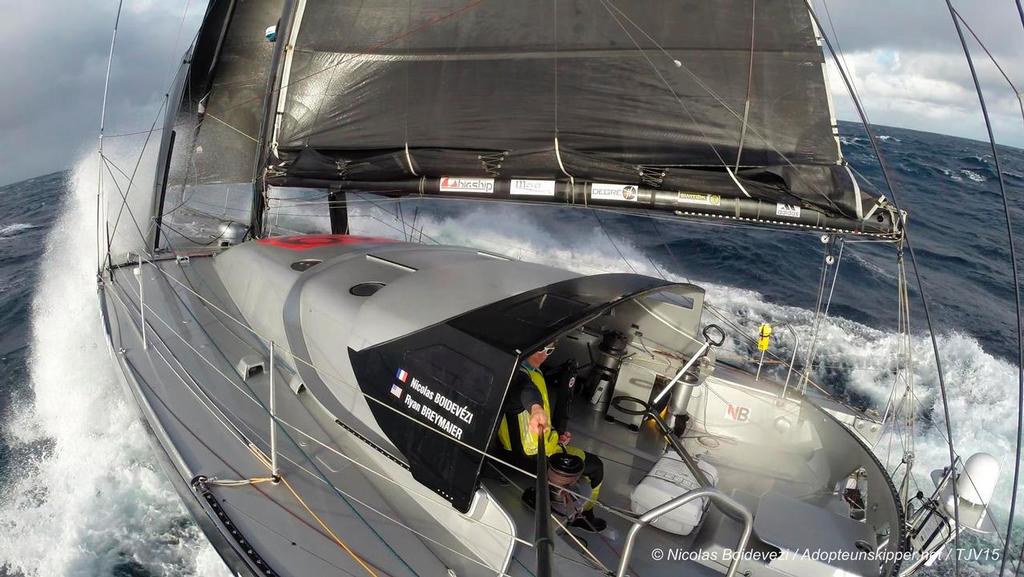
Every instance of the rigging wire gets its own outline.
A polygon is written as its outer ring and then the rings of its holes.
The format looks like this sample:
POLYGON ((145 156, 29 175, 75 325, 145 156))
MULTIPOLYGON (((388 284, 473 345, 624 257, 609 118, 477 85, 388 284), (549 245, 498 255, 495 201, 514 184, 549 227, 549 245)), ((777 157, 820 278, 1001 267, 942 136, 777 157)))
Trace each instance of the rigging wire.
MULTIPOLYGON (((374 403, 406 420, 484 457, 533 478, 535 474, 462 441, 442 430, 433 428, 392 406, 361 390, 358 386, 348 382, 345 378, 326 369, 318 366, 294 353, 284 346, 277 345, 284 355, 320 373, 336 380, 367 400, 374 403)), ((263 336, 243 321, 236 318, 186 284, 172 276, 143 255, 142 261, 149 264, 165 278, 182 287, 206 305, 231 320, 263 341, 270 342, 269 338, 263 336)), ((234 382, 215 366, 213 362, 194 347, 162 319, 157 312, 147 305, 148 309, 176 336, 190 349, 229 382, 234 382)), ((614 508, 595 500, 595 504, 611 513, 630 521, 631 519, 614 508)), ((589 500, 587 496, 566 489, 565 491, 584 500, 589 500)), ((260 402, 261 407, 266 413, 268 409, 260 402)), ((289 440, 294 443, 294 439, 289 436, 289 440)), ((320 469, 314 464, 314 468, 320 469)), ((342 426, 346 426, 339 421, 342 426)))
MULTIPOLYGON (((328 486, 383 543, 388 550, 414 575, 419 575, 377 530, 349 501, 346 496, 382 516, 387 517, 372 507, 345 493, 328 481, 326 476, 321 469, 306 452, 301 449, 299 444, 287 431, 283 431, 286 438, 316 471, 315 475, 299 465, 300 469, 304 470, 312 476, 325 482, 328 486)), ((190 350, 205 361, 231 385, 235 382, 225 374, 209 359, 191 344, 184 336, 179 333, 149 305, 142 305, 147 309, 190 350)), ((269 417, 270 411, 248 384, 242 381, 252 395, 248 395, 269 417)), ((185 310, 189 311, 195 322, 200 322, 192 308, 188 306, 177 291, 171 291, 185 310)), ((167 278, 172 278, 164 271, 149 260, 144 260, 167 278)), ((230 362, 219 348, 213 347, 220 353, 223 360, 230 366, 230 362)), ((198 294, 195 290, 178 281, 179 285, 186 287, 191 293, 198 294)), ((253 331, 254 335, 269 343, 271 341, 260 336, 253 331)))
MULTIPOLYGON (((154 119, 148 131, 141 131, 116 135, 120 137, 132 134, 146 134, 145 140, 141 147, 136 163, 125 189, 122 193, 122 203, 112 228, 107 234, 106 255, 106 263, 110 265, 110 251, 113 238, 116 233, 122 214, 126 207, 142 238, 142 250, 148 250, 148 242, 132 212, 127 200, 146 149, 153 133, 157 131, 156 125, 165 107, 169 108, 169 97, 174 80, 174 69, 172 65, 170 77, 167 83, 168 87, 164 94, 164 98, 156 112, 154 119)), ((99 155, 106 163, 111 161, 105 156, 103 148, 103 135, 110 74, 114 47, 123 1, 119 0, 117 15, 115 22, 108 61, 101 116, 99 155)), ((191 2, 191 0, 186 0, 172 49, 172 59, 181 35, 191 2)), ((100 176, 100 196, 102 196, 103 184, 102 170, 100 176)), ((198 36, 198 30, 193 37, 193 44, 198 36)), ((119 167, 118 172, 125 173, 119 167)), ((99 216, 99 205, 96 210, 99 216)))
MULTIPOLYGON (((334 373, 323 367, 318 367, 311 362, 289 351, 288 347, 279 344, 278 348, 288 357, 322 374, 332 377, 342 384, 351 388, 358 395, 429 431, 482 456, 520 472, 532 479, 537 475, 453 437, 442 430, 431 427, 366 393, 343 377, 334 373)), ((175 283, 216 311, 262 340, 269 342, 268 338, 262 335, 242 321, 225 312, 222 308, 192 288, 170 275, 154 262, 142 255, 142 261, 153 266, 166 279, 175 283)), ((234 382, 215 366, 213 362, 192 345, 180 334, 167 324, 151 306, 146 305, 147 309, 191 350, 195 354, 229 382, 234 382)), ((618 510, 596 500, 595 504, 628 521, 632 520, 618 510)), ((590 499, 585 495, 566 490, 565 492, 583 499, 590 499)), ((266 412, 266 408, 257 399, 257 403, 266 412)), ((294 445, 294 441, 289 435, 289 439, 294 445)), ((342 426, 348 426, 339 421, 342 426)))
MULTIPOLYGON (((290 428, 299 434, 316 443, 325 449, 343 458, 368 472, 376 475, 388 482, 401 486, 406 490, 427 501, 431 501, 439 504, 448 505, 447 501, 440 501, 433 497, 413 490, 406 487, 397 481, 375 470, 353 458, 341 452, 332 446, 311 435, 297 426, 279 417, 274 418, 279 423, 290 428)), ((257 437, 266 444, 266 440, 254 429, 231 411, 220 407, 222 403, 212 394, 202 389, 200 384, 190 377, 197 388, 198 386, 203 394, 210 402, 214 406, 220 411, 229 414, 245 424, 253 433, 257 437)), ((255 393, 250 387, 249 392, 245 390, 215 366, 211 364, 211 368, 227 381, 230 385, 236 389, 246 398, 261 408, 265 410, 265 408, 255 395, 255 393)), ((224 329, 237 339, 240 344, 247 347, 252 351, 258 354, 265 352, 258 350, 249 342, 243 337, 232 330, 223 321, 219 316, 214 315, 214 317, 224 329)), ((516 536, 502 531, 498 528, 478 520, 474 520, 476 523, 509 537, 517 540, 516 536)), ((147 306, 147 307, 160 322, 173 333, 181 339, 181 336, 156 313, 152 308, 147 306)), ((186 370, 173 354, 162 339, 159 339, 162 343, 176 361, 181 369, 188 374, 186 370)), ((189 283, 189 291, 197 294, 186 272, 182 269, 182 274, 189 283)), ((246 439, 244 442, 240 437, 239 439, 244 444, 252 444, 246 439)), ((521 539, 519 541, 524 544, 533 545, 521 539)), ((179 300, 183 306, 187 306, 185 302, 180 300, 180 295, 179 300)), ((304 468, 303 469, 312 476, 317 477, 304 468)), ((230 422, 230 418, 225 415, 225 419, 230 422)), ((238 435, 245 436, 239 431, 238 435)), ((222 424, 225 422, 221 420, 222 424)))
MULTIPOLYGON (((123 0, 119 0, 114 23, 109 50, 105 76, 100 115, 98 141, 98 160, 102 163, 104 156, 104 135, 106 116, 106 110, 109 92, 109 82, 111 74, 112 62, 123 4, 123 0)), ((102 269, 103 257, 101 237, 105 222, 105 210, 103 210, 105 197, 104 193, 102 168, 98 173, 96 205, 96 230, 97 268, 102 269)), ((106 254, 109 254, 109 246, 106 254)))
POLYGON ((740 162, 746 135, 748 122, 751 98, 755 51, 756 17, 756 0, 751 0, 750 48, 749 57, 747 83, 742 125, 736 156, 736 160, 734 170, 739 172, 740 166, 740 162))
MULTIPOLYGON (((923 282, 909 236, 909 232, 904 230, 904 241, 910 254, 913 271, 920 290, 923 309, 934 354, 948 437, 949 460, 951 469, 955 469, 956 462, 945 377, 942 368, 938 344, 933 325, 923 282)), ((873 130, 860 100, 853 89, 851 81, 845 69, 836 57, 836 52, 829 37, 824 31, 810 0, 805 0, 808 11, 821 32, 822 37, 838 68, 857 111, 882 170, 883 178, 892 195, 895 208, 902 213, 897 197, 896 189, 890 175, 873 130)), ((954 522, 959 526, 959 497, 955 482, 952 486, 954 505, 954 522)), ((954 547, 958 553, 960 548, 959 531, 954 529, 954 547)), ((959 554, 954 556, 954 577, 959 577, 959 554)))
POLYGON ((973 79, 991 147, 994 165, 1004 210, 1007 233, 1007 238, 1014 290, 1016 321, 1016 333, 1018 349, 1018 416, 1013 482, 1011 486, 1011 499, 1006 539, 1003 547, 999 576, 1005 569, 1017 503, 1017 491, 1020 473, 1021 449, 1021 433, 1024 428, 1024 343, 1021 338, 1024 331, 1024 322, 1022 318, 1019 277, 1011 215, 997 147, 987 106, 970 50, 960 24, 960 19, 950 0, 945 0, 973 79))
MULTIPOLYGON (((121 208, 127 207, 128 212, 134 226, 139 235, 142 242, 143 249, 145 249, 146 240, 146 236, 143 232, 128 203, 128 192, 130 191, 131 179, 124 190, 122 189, 111 169, 112 164, 107 157, 101 155, 101 159, 110 177, 122 200, 121 208)), ((108 227, 106 253, 106 261, 110 264, 110 252, 113 238, 117 228, 116 223, 111 231, 108 227)), ((118 172, 124 172, 118 168, 118 172)), ((102 170, 100 176, 102 180, 102 170)))
MULTIPOLYGON (((617 13, 649 41, 667 58, 673 63, 675 67, 680 68, 688 74, 700 88, 710 96, 727 112, 737 120, 742 122, 743 117, 729 106, 728 102, 713 90, 707 83, 680 60, 675 58, 653 37, 610 0, 601 0, 602 4, 609 13, 613 10, 617 13)), ((793 168, 795 177, 810 190, 818 194, 835 212, 843 213, 829 197, 820 191, 814 183, 808 181, 800 175, 792 161, 784 154, 765 136, 752 125, 748 124, 747 129, 763 142, 770 150, 779 155, 788 167, 793 168)), ((678 102, 680 98, 654 64, 643 48, 633 40, 634 45, 649 63, 651 67, 678 102)), ((746 195, 746 192, 726 162, 719 156, 724 167, 734 182, 746 195)), ((633 38, 614 14, 611 15, 631 40, 633 38)), ((700 124, 694 120, 695 125, 700 129, 700 124)), ((680 101, 680 105, 686 110, 685 105, 680 101)), ((712 149, 717 154, 717 150, 712 144, 712 149)), ((706 134, 701 130, 702 135, 707 139, 706 134)))
MULTIPOLYGON (((335 486, 312 461, 309 455, 304 452, 289 434, 288 438, 296 450, 300 452, 312 466, 316 469, 316 473, 313 472, 300 465, 290 458, 285 456, 288 461, 294 464, 313 478, 324 483, 341 496, 342 500, 350 499, 380 516, 413 533, 454 553, 482 566, 490 568, 478 560, 467 556, 465 554, 455 550, 409 527, 398 520, 391 517, 359 499, 335 486)), ((216 406, 223 418, 217 416, 212 409, 188 384, 168 363, 169 367, 175 374, 182 381, 207 409, 213 413, 222 426, 227 427, 230 432, 256 456, 258 460, 262 462, 266 461, 266 457, 256 445, 247 439, 243 433, 239 430, 223 412, 212 396, 201 387, 194 379, 190 379, 200 390, 207 399, 216 406)), ((255 403, 267 412, 266 408, 260 400, 256 397, 247 393, 236 383, 222 371, 207 357, 188 343, 186 339, 161 317, 158 312, 148 305, 144 305, 151 315, 161 322, 168 331, 182 341, 184 345, 205 362, 231 385, 238 390, 251 401, 255 403)), ((385 479, 397 485, 403 486, 396 481, 386 477, 383 474, 376 471, 331 447, 302 430, 298 427, 278 417, 277 421, 319 444, 360 467, 385 479)), ((241 324, 238 320, 233 318, 214 304, 208 301, 201 295, 185 285, 173 277, 169 275, 154 263, 145 261, 168 279, 173 280, 204 302, 210 307, 231 319, 241 324)), ((523 540, 514 535, 505 532, 481 521, 470 518, 471 521, 493 530, 503 535, 511 538, 517 542, 529 546, 533 546, 533 544, 523 540)), ((137 309, 128 306, 116 290, 112 294, 116 297, 119 303, 130 314, 134 314, 137 309)), ((219 481, 213 484, 221 484, 229 486, 237 486, 253 484, 250 480, 242 481, 219 481)), ((486 454, 480 453, 498 463, 527 474, 526 472, 506 462, 486 454)), ((154 333, 159 341, 169 352, 183 370, 184 368, 174 355, 169 346, 160 338, 159 333, 154 333)), ((601 503, 595 503, 615 514, 623 515, 616 510, 601 503)), ((243 325, 242 326, 251 332, 258 338, 262 339, 264 338, 250 328, 243 325)), ((563 559, 575 563, 579 562, 559 554, 558 556, 563 559)), ((304 362, 302 359, 293 355, 284 348, 288 355, 297 360, 304 362)), ((582 495, 570 491, 566 491, 580 498, 587 498, 582 495)), ((157 352, 166 363, 167 361, 163 354, 157 348, 157 352)), ((428 428, 428 430, 444 435, 443 431, 438 431, 428 428)), ((124 288, 117 285, 121 292, 126 292, 124 288)), ((377 532, 374 528, 367 523, 371 531, 377 532)), ((257 434, 258 437, 265 442, 267 441, 257 434)), ((410 491, 413 493, 422 496, 422 495, 414 491, 410 491)), ((448 437, 452 440, 458 442, 455 438, 448 437)), ((252 429, 247 423, 246 427, 252 429)), ((357 516, 362 516, 356 511, 357 516)), ((414 421, 412 422, 425 426, 414 421)), ((324 528, 329 531, 329 527, 324 528)), ((385 541, 385 545, 390 546, 385 541)))
MULTIPOLYGON (((261 458, 261 452, 224 413, 223 411, 202 388, 197 381, 195 381, 174 354, 170 347, 166 344, 155 329, 150 328, 156 338, 156 342, 162 345, 175 360, 179 366, 199 390, 204 395, 200 396, 195 390, 178 372, 170 363, 158 346, 152 348, 164 362, 171 371, 186 387, 218 422, 237 440, 250 451, 250 452, 260 463, 265 463, 265 458, 261 458), (203 396, 210 400, 210 404, 203 400, 203 396)), ((114 296, 125 311, 132 315, 134 311, 133 307, 129 307, 122 297, 119 292, 126 292, 124 288, 118 285, 110 294, 114 296)), ((226 486, 237 486, 258 484, 262 482, 262 478, 251 478, 244 481, 217 481, 212 484, 222 484, 226 486)), ((353 552, 331 532, 331 535, 339 545, 347 552, 358 562, 362 565, 362 560, 353 552)), ((169 326, 156 312, 146 305, 143 305, 151 311, 165 326, 169 326)), ((166 404, 154 390, 154 394, 166 408, 166 404)), ((368 569, 367 569, 374 577, 377 575, 368 569)), ((144 331, 146 327, 142 325, 141 330, 144 331)), ((171 332, 176 332, 172 328, 171 332)), ((175 419, 180 420, 175 415, 175 419)), ((296 496, 301 501, 301 497, 296 496)), ((174 415, 173 410, 170 414, 174 415)), ((273 478, 268 479, 273 481, 273 478)), ((226 462, 221 458, 222 461, 226 462)))
MULTIPOLYGON (((615 12, 619 13, 626 19, 639 31, 651 39, 646 33, 608 0, 600 0, 601 4, 616 23, 640 52, 652 70, 677 103, 690 119, 721 164, 739 190, 747 197, 751 196, 739 181, 721 153, 708 136, 694 115, 647 53, 615 12)), ((675 58, 671 59, 678 67, 682 67, 682 62, 675 58)))
POLYGON ((982 41, 978 35, 960 13, 954 9, 955 14, 967 29, 980 47, 984 50, 986 54, 1005 80, 1012 90, 1017 100, 1021 110, 1022 120, 1024 120, 1024 95, 1013 82, 1000 64, 982 41))
MULTIPOLYGON (((822 261, 822 267, 820 275, 815 315, 812 323, 811 340, 805 357, 804 368, 801 383, 805 383, 813 368, 813 359, 816 351, 819 332, 822 320, 827 316, 827 312, 838 277, 839 261, 832 256, 837 240, 833 237, 828 237, 824 255, 822 261), (834 262, 836 266, 831 285, 831 290, 828 297, 828 301, 823 312, 822 305, 825 297, 824 292, 830 269, 834 262)), ((843 245, 840 245, 840 258, 843 245)))
MULTIPOLYGON (((1022 25, 1024 27, 1024 6, 1022 6, 1021 0, 1016 0, 1016 4, 1022 25)), ((1022 552, 1022 557, 1024 557, 1024 552, 1022 552)))
MULTIPOLYGON (((832 32, 832 37, 835 39, 837 51, 841 60, 848 70, 849 68, 845 54, 842 48, 839 40, 839 36, 834 25, 829 6, 828 0, 821 0, 829 26, 832 32)), ((852 90, 859 98, 859 92, 854 84, 852 90)))
MULTIPOLYGON (((349 499, 366 508, 380 516, 393 522, 413 533, 432 541, 430 538, 425 536, 396 520, 389 517, 380 511, 339 488, 333 483, 328 478, 314 461, 310 455, 301 449, 301 445, 286 431, 284 433, 286 437, 291 444, 312 467, 315 471, 315 473, 305 468, 286 456, 285 457, 288 461, 293 463, 301 470, 305 472, 315 479, 320 481, 327 485, 342 501, 346 503, 355 514, 381 541, 388 550, 414 575, 418 575, 416 572, 379 532, 365 518, 352 504, 349 499)), ((150 317, 154 317, 158 320, 189 349, 197 356, 204 361, 230 384, 241 391, 240 392, 254 402, 269 416, 269 411, 252 389, 246 385, 251 394, 247 394, 229 377, 223 372, 206 356, 190 344, 187 339, 171 326, 167 321, 162 318, 158 312, 148 305, 143 305, 145 309, 151 313, 150 317)), ((223 419, 214 414, 218 421, 231 432, 234 431, 238 434, 232 433, 237 438, 240 433, 245 440, 238 439, 244 444, 254 453, 258 460, 261 460, 255 444, 248 440, 231 420, 230 418, 223 414, 223 409, 217 406, 219 412, 223 415, 223 419)), ((137 309, 128 306, 116 291, 111 293, 117 298, 119 302, 130 314, 134 314, 137 309)), ((150 328, 153 333, 173 357, 173 353, 170 348, 163 340, 155 328, 150 328)), ((202 389, 200 385, 192 379, 203 394, 213 402, 213 400, 209 393, 202 389)), ((166 272, 152 262, 146 261, 152 267, 166 276, 166 272)), ((193 389, 192 392, 207 409, 213 412, 209 405, 202 400, 193 389)), ((168 363, 169 368, 181 379, 181 378, 168 363)), ((126 292, 124 288, 119 285, 118 286, 122 292, 126 292)), ((174 290, 175 295, 180 299, 180 295, 174 290)), ((296 426, 288 424, 294 429, 299 430, 296 426)), ((186 306, 186 310, 193 310, 186 306)), ((158 353, 163 358, 158 349, 156 349, 158 353)), ((343 544, 343 549, 348 550, 343 544)), ((285 422, 279 419, 276 419, 281 422, 285 422)), ((302 433, 306 436, 310 435, 302 433)))

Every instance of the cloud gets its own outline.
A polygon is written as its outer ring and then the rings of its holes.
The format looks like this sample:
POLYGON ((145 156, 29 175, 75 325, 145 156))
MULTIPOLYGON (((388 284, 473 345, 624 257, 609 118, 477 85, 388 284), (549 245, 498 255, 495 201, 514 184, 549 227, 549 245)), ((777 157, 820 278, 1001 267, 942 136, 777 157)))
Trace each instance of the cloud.
MULTIPOLYGON (((843 61, 854 80, 856 89, 872 123, 903 127, 988 140, 976 92, 964 60, 957 61, 948 54, 929 52, 895 51, 887 48, 846 54, 843 61)), ((979 72, 997 142, 1020 147, 1024 145, 1024 124, 1018 100, 1005 81, 992 66, 978 61, 979 72)), ((859 120, 837 69, 833 63, 829 70, 829 80, 839 119, 859 120)))
MULTIPOLYGON (((897 2, 868 2, 852 0, 814 0, 814 6, 825 32, 842 53, 842 61, 852 74, 858 92, 873 123, 905 127, 984 140, 987 136, 973 81, 950 15, 943 2, 931 0, 901 0, 897 2)), ((1019 76, 1024 67, 1024 36, 1019 15, 1012 2, 957 2, 956 8, 1018 87, 1024 87, 1024 77, 1019 76)), ((998 142, 1024 148, 1024 121, 1016 95, 966 28, 965 33, 980 78, 998 142)), ((839 119, 859 120, 834 63, 830 63, 829 79, 839 119)))
MULTIPOLYGON (((21 3, 7 12, 0 23, 3 48, 0 52, 0 66, 5 72, 4 106, 0 108, 0 185, 69 167, 82 152, 96 145, 107 60, 117 1, 106 2, 104 6, 73 0, 54 1, 21 3)), ((108 106, 107 132, 150 125, 165 92, 174 63, 190 41, 205 9, 204 2, 192 2, 179 38, 179 26, 186 1, 167 3, 126 1, 122 13, 111 76, 108 106)))
MULTIPOLYGON (((0 108, 0 185, 70 166, 79 154, 95 146, 110 37, 118 0, 107 0, 100 4, 78 0, 51 0, 13 5, 0 20, 0 66, 5 72, 4 106, 0 108)), ((873 122, 982 139, 986 137, 967 69, 949 15, 942 2, 931 0, 868 1, 862 0, 826 0, 813 0, 826 31, 842 47, 873 122)), ((156 114, 176 62, 194 34, 205 10, 206 0, 125 0, 111 80, 107 124, 107 134, 148 127, 156 114), (181 16, 187 5, 189 15, 181 26, 181 16)), ((1017 75, 1024 71, 1024 35, 1013 2, 960 2, 958 8, 1009 72, 1017 75)), ((1024 134, 1016 101, 978 47, 973 48, 994 117, 999 141, 1024 147, 1024 134)), ((834 71, 830 76, 839 118, 855 120, 856 116, 834 71)), ((1024 86, 1024 78, 1014 79, 1024 86)))

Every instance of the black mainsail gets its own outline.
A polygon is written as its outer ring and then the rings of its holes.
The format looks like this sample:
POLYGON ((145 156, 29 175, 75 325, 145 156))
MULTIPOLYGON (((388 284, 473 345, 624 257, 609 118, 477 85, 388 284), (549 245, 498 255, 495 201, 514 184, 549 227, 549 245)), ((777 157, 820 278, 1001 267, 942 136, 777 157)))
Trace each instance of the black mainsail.
MULTIPOLYGON (((893 234, 892 212, 873 210, 879 199, 861 191, 840 156, 823 69, 823 55, 804 1, 730 1, 728 10, 719 3, 643 1, 620 6, 610 0, 491 2, 475 0, 382 1, 370 3, 296 2, 279 86, 265 167, 268 182, 278 184, 317 183, 347 190, 502 198, 516 197, 516 179, 558 182, 534 185, 558 201, 796 223, 893 234)), ((536 192, 527 200, 545 200, 536 192)))

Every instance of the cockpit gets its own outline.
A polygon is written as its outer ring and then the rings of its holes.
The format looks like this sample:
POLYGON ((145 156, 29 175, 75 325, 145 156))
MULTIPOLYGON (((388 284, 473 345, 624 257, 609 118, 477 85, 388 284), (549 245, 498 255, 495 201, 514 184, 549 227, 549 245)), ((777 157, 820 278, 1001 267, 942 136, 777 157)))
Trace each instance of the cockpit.
POLYGON ((685 559, 697 572, 730 573, 746 562, 798 575, 821 570, 820 564, 854 575, 877 575, 880 563, 868 554, 893 545, 889 537, 902 531, 891 485, 867 446, 831 413, 810 402, 802 390, 756 376, 715 358, 727 336, 723 329, 703 321, 704 291, 699 287, 624 273, 572 278, 498 301, 399 339, 352 353, 352 366, 365 393, 390 406, 371 406, 378 423, 409 462, 412 476, 469 515, 481 490, 500 503, 523 541, 532 541, 537 508, 553 510, 559 542, 587 563, 610 570, 625 562, 639 575, 647 565, 657 565, 654 550, 703 552, 685 559), (546 476, 529 461, 516 460, 498 441, 503 419, 510 419, 508 394, 530 356, 553 342, 557 345, 539 369, 549 391, 550 419, 572 437, 547 454, 546 476), (581 469, 585 455, 598 456, 603 465, 600 496, 594 503, 592 484, 581 469), (792 552, 825 548, 852 553, 835 558, 793 561, 792 552), (594 531, 580 531, 574 521, 591 508, 604 523, 594 531), (408 415, 447 434, 426 436, 408 415), (570 459, 568 446, 586 454, 570 459), (743 561, 730 555, 746 550, 743 561))

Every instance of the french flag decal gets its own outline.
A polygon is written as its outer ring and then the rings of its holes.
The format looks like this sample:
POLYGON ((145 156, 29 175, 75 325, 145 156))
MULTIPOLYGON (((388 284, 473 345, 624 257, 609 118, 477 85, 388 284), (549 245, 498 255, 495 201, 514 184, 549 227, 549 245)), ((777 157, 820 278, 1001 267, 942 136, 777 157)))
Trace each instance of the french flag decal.
POLYGON ((396 378, 403 383, 407 382, 408 376, 409 376, 408 372, 403 369, 398 369, 397 373, 396 374, 396 378))

